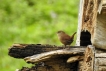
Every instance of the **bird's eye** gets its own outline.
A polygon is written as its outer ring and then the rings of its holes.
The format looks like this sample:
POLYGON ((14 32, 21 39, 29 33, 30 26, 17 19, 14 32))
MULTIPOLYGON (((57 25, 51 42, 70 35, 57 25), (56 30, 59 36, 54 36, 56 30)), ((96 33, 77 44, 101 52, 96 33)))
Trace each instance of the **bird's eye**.
POLYGON ((60 33, 60 31, 56 32, 59 33, 60 33))
POLYGON ((62 31, 58 31, 57 33, 64 33, 62 31))

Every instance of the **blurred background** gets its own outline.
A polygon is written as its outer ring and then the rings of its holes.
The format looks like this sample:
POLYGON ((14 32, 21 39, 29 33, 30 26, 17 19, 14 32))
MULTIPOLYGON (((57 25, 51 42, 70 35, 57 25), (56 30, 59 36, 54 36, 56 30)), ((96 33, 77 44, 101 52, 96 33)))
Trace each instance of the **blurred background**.
MULTIPOLYGON (((71 35, 76 31, 77 31, 78 13, 79 4, 79 0, 43 0, 0 0, 0 71, 14 71, 17 69, 21 69, 22 66, 26 66, 30 67, 32 65, 30 64, 25 63, 25 61, 21 59, 16 59, 9 56, 8 55, 8 48, 14 43, 22 43, 35 44, 39 43, 44 44, 59 45, 57 46, 62 45, 59 41, 56 33, 58 30, 62 30, 66 32, 67 34, 71 35)), ((75 40, 74 43, 71 45, 75 45, 75 40)))

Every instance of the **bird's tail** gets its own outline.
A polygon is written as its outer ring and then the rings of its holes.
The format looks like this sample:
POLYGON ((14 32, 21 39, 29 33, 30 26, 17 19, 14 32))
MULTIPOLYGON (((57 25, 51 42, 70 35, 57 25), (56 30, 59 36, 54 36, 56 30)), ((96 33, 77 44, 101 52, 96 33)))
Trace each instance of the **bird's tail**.
POLYGON ((76 34, 76 32, 70 37, 73 39, 75 34, 76 34))

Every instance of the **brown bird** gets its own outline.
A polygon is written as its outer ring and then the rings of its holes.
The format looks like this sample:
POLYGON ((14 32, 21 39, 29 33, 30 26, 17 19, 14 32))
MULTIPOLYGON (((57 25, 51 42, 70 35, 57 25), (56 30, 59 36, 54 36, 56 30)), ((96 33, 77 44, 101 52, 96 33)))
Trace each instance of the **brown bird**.
POLYGON ((66 48, 66 45, 70 45, 73 41, 74 40, 74 36, 76 33, 76 32, 71 36, 67 35, 64 31, 58 31, 57 34, 59 39, 61 43, 65 45, 66 48))

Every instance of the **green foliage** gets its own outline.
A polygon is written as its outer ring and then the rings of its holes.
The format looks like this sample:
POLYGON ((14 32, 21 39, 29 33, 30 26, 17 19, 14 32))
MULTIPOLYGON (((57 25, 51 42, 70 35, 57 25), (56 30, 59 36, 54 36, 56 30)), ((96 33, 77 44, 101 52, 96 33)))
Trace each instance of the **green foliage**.
MULTIPOLYGON (((14 43, 35 43, 47 44, 58 45, 62 45, 59 41, 57 37, 56 32, 59 30, 63 30, 69 34, 71 35, 72 34, 76 31, 77 31, 77 20, 78 12, 79 0, 59 0, 0 0, 0 70, 2 71, 6 71, 8 68, 8 71, 15 71, 15 69, 19 68, 19 69, 23 66, 30 66, 30 65, 25 63, 23 60, 19 60, 12 58, 8 56, 8 48, 14 43)), ((74 42, 72 45, 73 45, 76 43, 74 42)))

